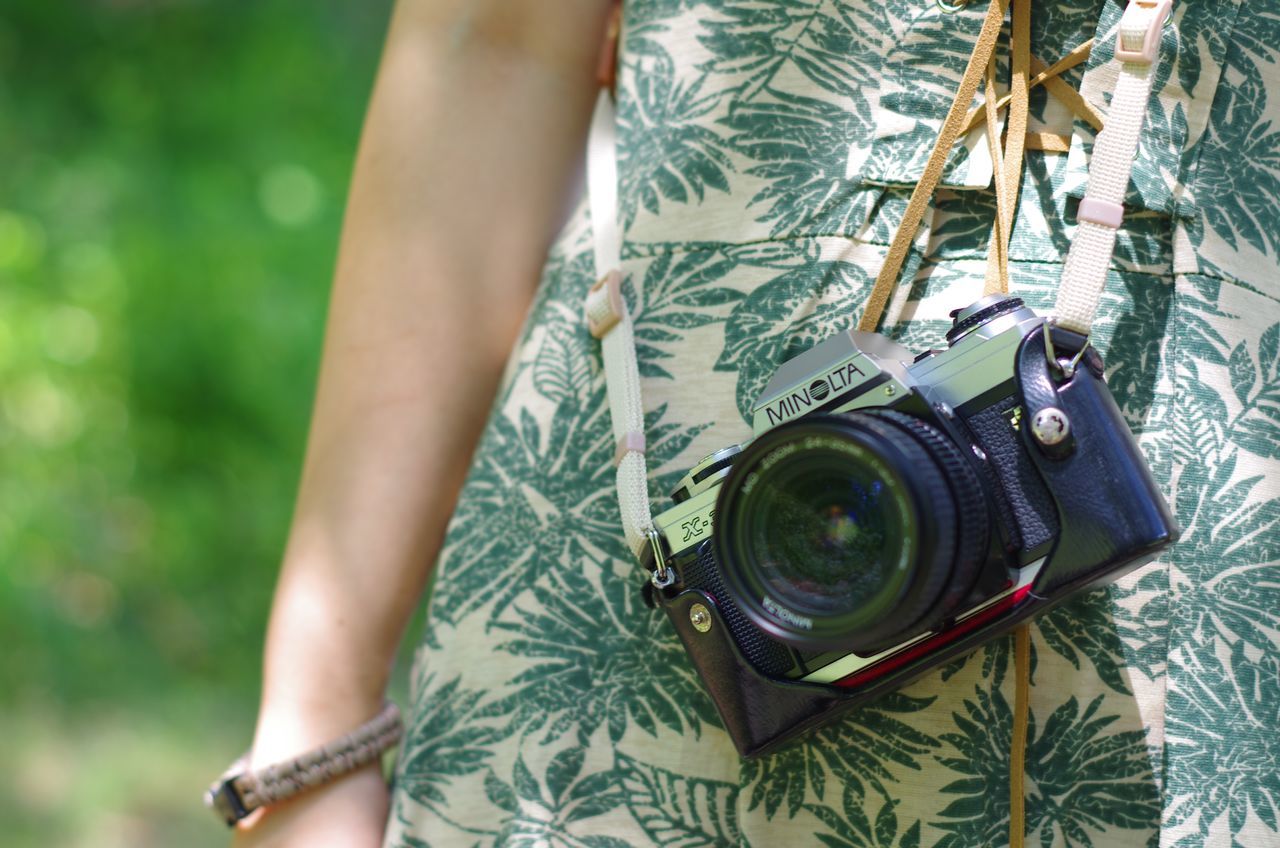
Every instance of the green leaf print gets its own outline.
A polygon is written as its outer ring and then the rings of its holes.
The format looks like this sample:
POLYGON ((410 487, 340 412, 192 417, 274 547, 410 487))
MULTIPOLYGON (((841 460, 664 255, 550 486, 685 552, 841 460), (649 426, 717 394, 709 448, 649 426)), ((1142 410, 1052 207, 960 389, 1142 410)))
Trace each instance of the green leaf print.
POLYGON ((479 448, 450 528, 440 567, 449 578, 437 581, 431 614, 439 621, 457 621, 488 605, 494 619, 541 574, 563 563, 579 561, 591 551, 605 551, 622 558, 627 556, 620 534, 612 477, 613 448, 606 393, 601 380, 592 391, 560 400, 545 426, 524 409, 515 421, 501 411, 494 412, 479 448))
POLYGON ((1125 652, 1113 619, 1111 596, 1109 589, 1101 589, 1077 597, 1037 619, 1036 630, 1050 648, 1067 659, 1077 669, 1081 668, 1080 657, 1084 657, 1090 662, 1102 680, 1114 691, 1126 695, 1131 693, 1121 676, 1125 661, 1125 652))
POLYGON ((576 398, 584 394, 592 379, 586 337, 563 324, 556 323, 550 326, 534 361, 532 378, 538 393, 549 400, 559 402, 576 398))
POLYGON ((859 231, 879 192, 862 190, 856 175, 847 175, 847 149, 850 137, 862 132, 868 119, 849 109, 847 105, 795 94, 779 93, 773 101, 740 105, 721 121, 734 132, 729 141, 735 151, 758 162, 745 172, 768 182, 753 195, 750 204, 760 208, 759 221, 771 223, 771 236, 782 237, 803 228, 806 233, 835 234, 859 231))
POLYGON ((1162 365, 1169 336, 1167 332, 1173 301, 1173 288, 1164 281, 1145 274, 1130 273, 1122 276, 1125 290, 1125 302, 1122 312, 1116 316, 1110 338, 1106 344, 1107 382, 1113 396, 1135 434, 1143 433, 1156 396, 1156 389, 1162 374, 1162 365))
POLYGON ((920 848, 920 822, 916 821, 900 832, 896 809, 900 801, 884 798, 873 825, 867 814, 868 799, 851 785, 842 792, 843 810, 839 811, 826 806, 811 805, 807 807, 832 833, 814 833, 817 841, 829 848, 920 848))
POLYGON ((975 845, 997 845, 1004 840, 1004 823, 1008 817, 1008 776, 1010 731, 1012 716, 1008 704, 997 689, 990 693, 977 688, 975 701, 965 700, 966 715, 952 714, 958 732, 943 734, 940 739, 954 750, 954 755, 937 756, 938 762, 962 775, 959 779, 942 787, 943 794, 960 796, 939 812, 943 819, 932 825, 946 834, 937 844, 938 848, 968 848, 975 845))
MULTIPOLYGON (((1144 732, 1140 730, 1103 733, 1119 716, 1097 714, 1105 696, 1098 696, 1082 710, 1073 695, 1050 715, 1042 730, 1038 730, 1034 710, 1029 717, 1025 766, 1028 790, 1026 812, 1028 837, 1049 846, 1059 839, 1072 846, 1093 846, 1091 831, 1113 833, 1118 829, 1154 832, 1160 816, 1160 798, 1152 776, 1144 732)), ((937 844, 941 848, 1002 844, 1007 838, 1010 748, 1012 720, 1010 706, 999 691, 975 690, 976 700, 965 702, 966 715, 952 714, 958 731, 941 737, 956 753, 938 757, 939 762, 961 774, 961 778, 943 787, 942 792, 957 796, 932 825, 946 834, 937 844)))
POLYGON ((508 813, 517 813, 519 806, 519 800, 514 790, 502 781, 490 770, 486 775, 485 782, 485 794, 493 804, 508 813))
POLYGON ((1274 324, 1262 333, 1257 345, 1258 354, 1256 364, 1243 342, 1234 350, 1229 364, 1233 388, 1242 405, 1242 410, 1232 421, 1230 429, 1232 440, 1252 453, 1269 458, 1280 458, 1280 324, 1274 324))
POLYGON ((659 724, 679 733, 700 734, 704 725, 719 727, 718 717, 667 620, 644 607, 637 579, 588 580, 556 570, 531 589, 528 605, 516 602, 517 620, 496 622, 493 627, 508 636, 497 648, 523 658, 528 666, 510 681, 511 690, 493 709, 507 716, 528 735, 545 728, 544 743, 573 730, 582 745, 603 724, 615 743, 631 724, 655 735, 659 724))
POLYGON ((1232 35, 1232 28, 1223 25, 1228 16, 1235 19, 1235 8, 1220 6, 1203 11, 1192 6, 1179 20, 1177 30, 1180 45, 1176 67, 1181 87, 1189 94, 1195 94, 1204 66, 1220 63, 1227 52, 1230 41, 1237 40, 1238 35, 1232 35))
POLYGON ((816 248, 810 248, 802 263, 754 289, 731 314, 726 324, 724 348, 715 365, 715 370, 737 372, 737 403, 743 418, 750 421, 750 409, 779 365, 811 347, 836 331, 853 323, 855 315, 849 305, 859 303, 870 283, 867 273, 858 266, 841 262, 818 261, 816 248))
POLYGON ((1269 71, 1263 73, 1262 64, 1274 62, 1274 45, 1280 43, 1280 11, 1270 6, 1239 15, 1228 50, 1224 72, 1232 83, 1218 89, 1206 131, 1200 142, 1195 194, 1199 210, 1215 233, 1235 250, 1247 245, 1274 255, 1280 248, 1280 233, 1274 225, 1274 201, 1280 194, 1280 133, 1267 118, 1269 71))
POLYGON ((712 848, 739 844, 741 839, 737 819, 738 786, 730 783, 690 777, 643 763, 620 752, 617 758, 617 779, 621 785, 627 807, 646 834, 657 844, 674 848, 712 848))
POLYGON ((1247 348, 1246 342, 1241 341, 1233 350, 1229 359, 1229 374, 1233 389, 1237 398, 1242 405, 1247 405, 1257 378, 1257 370, 1247 348))
MULTIPOLYGON (((1280 626, 1274 581, 1263 579, 1280 559, 1280 499, 1261 496, 1269 490, 1262 475, 1242 475, 1237 469, 1250 467, 1246 455, 1235 446, 1272 457, 1268 444, 1257 444, 1257 430, 1271 426, 1266 410, 1275 409, 1273 397, 1280 391, 1280 364, 1255 360, 1246 352, 1232 355, 1232 393, 1246 397, 1239 414, 1229 417, 1224 399, 1210 386, 1199 387, 1185 398, 1174 420, 1174 444, 1186 463, 1179 477, 1177 511, 1185 535, 1174 552, 1176 561, 1186 570, 1188 579, 1177 602, 1182 611, 1178 630, 1199 635, 1218 633, 1231 640, 1241 639, 1260 647, 1272 645, 1280 626)), ((1259 360, 1280 348, 1280 325, 1273 325, 1262 334, 1258 344, 1259 360)))
POLYGON ((430 844, 424 840, 408 835, 402 835, 396 843, 395 848, 431 848, 430 844))
POLYGON ((564 798, 565 794, 580 774, 583 766, 585 754, 585 748, 581 746, 575 746, 561 750, 549 763, 546 774, 546 781, 552 799, 558 802, 564 798))
POLYGON ((635 91, 619 89, 618 111, 619 145, 618 152, 620 215, 626 227, 634 220, 639 204, 656 216, 663 200, 684 204, 695 198, 701 200, 708 189, 729 192, 728 175, 735 169, 720 137, 701 120, 716 107, 722 93, 704 91, 701 77, 691 82, 678 79, 674 61, 658 43, 638 37, 628 38, 625 53, 636 67, 628 77, 635 80, 635 91))
MULTIPOLYGON (((1012 664, 1013 646, 1012 636, 994 639, 971 653, 963 655, 941 667, 940 671, 941 679, 946 682, 963 669, 971 659, 982 658, 981 676, 985 680, 990 680, 992 686, 999 687, 1002 683, 1012 664)), ((1033 683, 1038 659, 1037 646, 1033 640, 1031 647, 1030 677, 1033 683)))
POLYGON ((894 764, 919 771, 921 757, 937 746, 939 742, 911 725, 911 714, 925 710, 935 700, 931 698, 913 698, 901 692, 895 692, 849 714, 837 722, 819 730, 804 744, 792 744, 775 754, 743 762, 743 782, 752 787, 747 810, 763 806, 766 817, 773 818, 785 805, 787 817, 795 817, 811 794, 819 801, 824 799, 828 773, 837 786, 852 787, 861 795, 870 787, 885 795, 884 785, 893 781, 888 766, 894 764))
POLYGON ((1169 687, 1166 731, 1168 770, 1180 778, 1171 789, 1176 800, 1165 813, 1170 830, 1190 822, 1201 841, 1190 840, 1189 844, 1204 844, 1211 827, 1225 814, 1231 832, 1240 833, 1251 816, 1261 821, 1270 832, 1270 843, 1259 841, 1250 844, 1273 844, 1280 839, 1277 814, 1280 809, 1280 723, 1280 658, 1274 654, 1274 644, 1259 649, 1239 640, 1221 653, 1211 651, 1181 652, 1174 660, 1187 670, 1169 687))
POLYGON ((829 0, 724 0, 715 18, 709 18, 700 42, 714 57, 701 67, 706 73, 735 80, 734 103, 751 103, 789 70, 797 71, 825 91, 848 98, 870 84, 880 58, 868 45, 866 39, 879 34, 877 7, 833 2, 829 0))
POLYGON ((744 294, 736 289, 717 284, 737 266, 720 252, 714 251, 665 252, 658 255, 647 266, 637 293, 627 284, 628 302, 634 305, 634 327, 638 365, 642 377, 674 379, 661 363, 675 357, 687 342, 688 331, 725 320, 730 306, 743 298, 744 294))
POLYGON ((1117 828, 1151 832, 1160 818, 1160 797, 1151 772, 1150 756, 1142 729, 1103 733, 1119 716, 1098 714, 1105 696, 1099 695, 1082 709, 1073 695, 1049 716, 1041 733, 1037 733, 1034 722, 1029 723, 1026 771, 1033 784, 1027 803, 1028 832, 1040 832, 1043 844, 1050 844, 1059 833, 1070 844, 1093 845, 1086 832, 1114 833, 1117 828))
POLYGON ((1126 667, 1140 671, 1149 680, 1156 680, 1166 672, 1168 643, 1170 597, 1168 567, 1162 562, 1138 572, 1136 580, 1127 579, 1108 588, 1116 612, 1113 621, 1122 646, 1126 667))
POLYGON ((612 768, 583 775, 584 750, 581 746, 560 750, 551 760, 541 781, 529 767, 523 755, 517 755, 513 768, 513 785, 508 785, 491 772, 486 781, 486 794, 509 814, 496 838, 496 844, 534 848, 582 848, 611 846, 610 838, 590 833, 578 834, 575 825, 610 811, 622 803, 622 794, 612 768))
POLYGON ((509 733, 502 723, 491 720, 479 705, 485 693, 461 689, 459 678, 437 686, 435 675, 427 675, 415 686, 413 719, 406 733, 407 742, 397 766, 396 783, 410 799, 429 807, 448 804, 446 790, 454 780, 485 768, 493 753, 493 746, 509 733))

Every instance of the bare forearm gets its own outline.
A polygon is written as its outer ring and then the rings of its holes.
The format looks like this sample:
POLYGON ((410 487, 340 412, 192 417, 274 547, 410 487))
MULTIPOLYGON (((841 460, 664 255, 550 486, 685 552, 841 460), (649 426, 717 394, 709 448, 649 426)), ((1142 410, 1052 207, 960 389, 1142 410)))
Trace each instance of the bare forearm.
POLYGON ((260 763, 293 755, 368 718, 377 710, 394 650, 434 558, 505 358, 521 321, 575 166, 589 114, 595 58, 607 4, 598 0, 564 0, 555 4, 524 0, 403 0, 393 23, 358 157, 338 264, 314 415, 296 513, 269 627, 262 708, 253 759, 260 763))

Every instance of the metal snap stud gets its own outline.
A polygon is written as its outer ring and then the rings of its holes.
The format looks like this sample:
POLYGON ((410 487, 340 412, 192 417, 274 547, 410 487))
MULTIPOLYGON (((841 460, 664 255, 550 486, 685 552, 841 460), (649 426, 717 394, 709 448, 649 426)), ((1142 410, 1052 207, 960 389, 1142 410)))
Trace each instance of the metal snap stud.
POLYGON ((700 633, 707 633, 712 627, 712 619, 709 611, 706 606, 700 603, 694 603, 690 608, 690 621, 694 628, 700 633))
POLYGON ((1031 432, 1035 439, 1043 446, 1050 447, 1058 445, 1067 439, 1070 434, 1070 422, 1065 412, 1055 407, 1047 407, 1036 412, 1031 424, 1031 432))

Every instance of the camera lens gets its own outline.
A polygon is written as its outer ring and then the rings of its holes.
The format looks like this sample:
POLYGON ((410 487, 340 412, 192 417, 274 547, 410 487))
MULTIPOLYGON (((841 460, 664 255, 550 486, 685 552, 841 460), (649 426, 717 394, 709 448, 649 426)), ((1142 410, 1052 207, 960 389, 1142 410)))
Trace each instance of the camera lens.
POLYGON ((985 551, 987 518, 977 479, 956 446, 924 422, 895 412, 880 411, 805 417, 766 433, 743 452, 722 488, 716 515, 715 543, 726 586, 753 623, 775 637, 804 648, 878 651, 935 625, 973 583, 985 551))

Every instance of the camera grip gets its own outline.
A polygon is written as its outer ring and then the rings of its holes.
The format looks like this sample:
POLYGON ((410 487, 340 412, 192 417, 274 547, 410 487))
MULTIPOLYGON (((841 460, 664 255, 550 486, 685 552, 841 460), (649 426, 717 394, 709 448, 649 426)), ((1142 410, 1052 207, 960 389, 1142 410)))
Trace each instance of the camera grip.
MULTIPOLYGON (((1044 325, 1025 337, 1018 352, 1016 377, 1024 404, 1021 438, 1056 501, 1061 528, 1059 536, 1032 590, 1037 597, 1047 598, 1101 581, 1110 582, 1127 571, 1146 562, 1177 539, 1180 531, 1142 454, 1104 380, 1101 357, 1091 347, 1085 351, 1079 366, 1068 380, 1059 384, 1045 349, 1044 325), (1053 406, 1062 411, 1068 420, 1075 449, 1053 453, 1042 448, 1030 431, 1037 412, 1053 406)), ((1074 340, 1055 332, 1055 348, 1061 350, 1074 340)))

